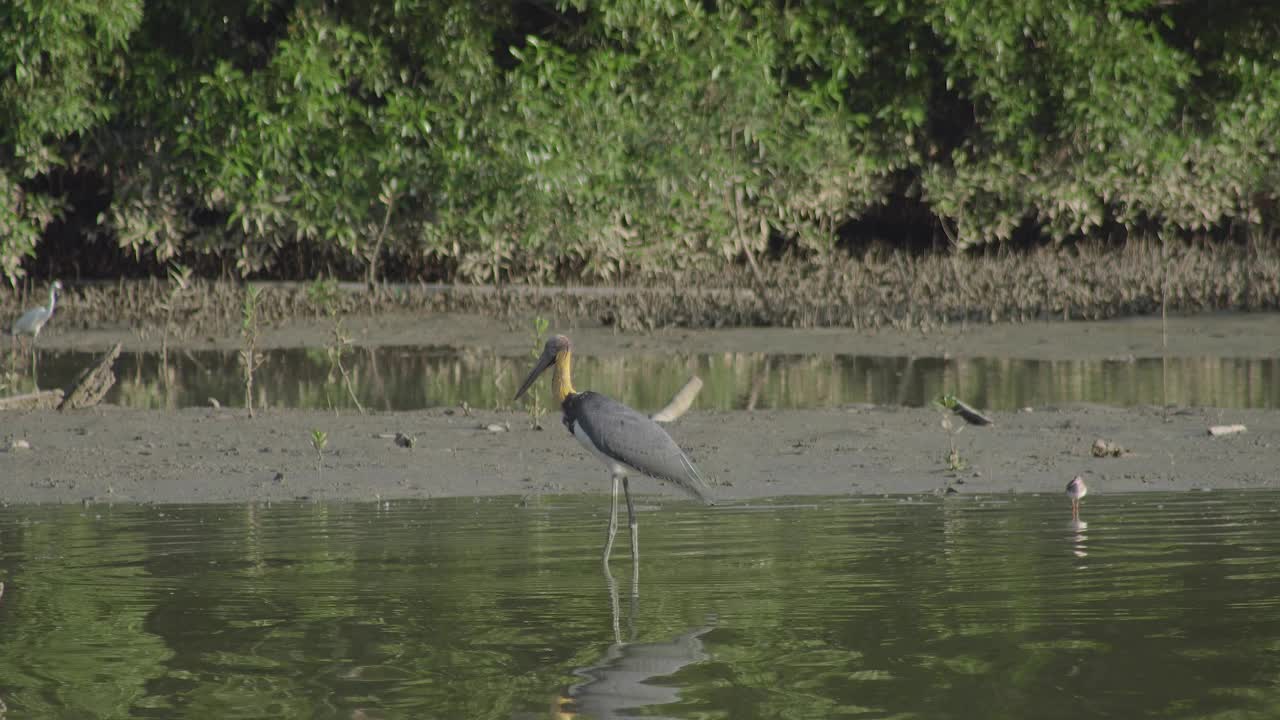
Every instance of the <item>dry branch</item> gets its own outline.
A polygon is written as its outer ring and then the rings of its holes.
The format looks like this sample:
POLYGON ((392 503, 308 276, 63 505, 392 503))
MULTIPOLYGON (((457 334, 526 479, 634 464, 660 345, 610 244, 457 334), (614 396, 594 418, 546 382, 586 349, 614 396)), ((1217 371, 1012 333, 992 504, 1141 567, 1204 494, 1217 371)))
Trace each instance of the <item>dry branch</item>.
POLYGON ((693 376, 686 384, 673 398, 667 406, 652 416, 653 420, 662 423, 672 422, 684 414, 690 407, 702 388, 702 380, 697 376, 693 376))
POLYGON ((64 392, 60 389, 55 389, 2 398, 0 398, 0 411, 9 410, 32 410, 55 409, 63 400, 64 392))

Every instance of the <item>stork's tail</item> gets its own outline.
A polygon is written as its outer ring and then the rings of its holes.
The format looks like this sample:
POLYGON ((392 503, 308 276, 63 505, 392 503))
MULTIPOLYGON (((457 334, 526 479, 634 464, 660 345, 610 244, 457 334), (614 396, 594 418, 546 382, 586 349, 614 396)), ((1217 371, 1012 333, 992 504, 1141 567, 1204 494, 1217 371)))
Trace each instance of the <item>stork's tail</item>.
POLYGON ((686 478, 677 484, 694 498, 709 506, 713 506, 717 503, 710 493, 710 487, 697 468, 685 454, 681 453, 681 461, 686 470, 686 478))

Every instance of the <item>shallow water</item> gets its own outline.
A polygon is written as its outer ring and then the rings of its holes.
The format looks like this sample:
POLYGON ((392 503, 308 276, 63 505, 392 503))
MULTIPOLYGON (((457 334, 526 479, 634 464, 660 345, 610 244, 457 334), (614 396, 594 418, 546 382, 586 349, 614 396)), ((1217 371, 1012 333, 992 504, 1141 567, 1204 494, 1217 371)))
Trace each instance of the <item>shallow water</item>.
MULTIPOLYGON (((699 375, 705 384, 694 408, 715 410, 832 407, 854 403, 924 406, 943 393, 953 393, 979 408, 1004 409, 1086 402, 1122 406, 1170 404, 1227 408, 1280 408, 1280 358, 1203 358, 1051 361, 999 358, 922 358, 834 355, 775 355, 760 353, 721 353, 700 355, 650 355, 578 358, 574 368, 576 385, 600 391, 647 410, 660 409, 693 374, 699 375)), ((350 351, 343 360, 354 392, 364 406, 384 410, 407 410, 467 403, 476 408, 505 408, 533 360, 439 347, 382 347, 350 351)), ((115 367, 119 380, 106 401, 138 408, 172 408, 210 405, 210 397, 225 405, 243 406, 241 370, 235 352, 202 351, 173 353, 163 368, 158 353, 123 354, 115 367)), ((352 406, 351 396, 322 348, 268 351, 256 381, 257 405, 309 409, 352 406)), ((52 352, 42 354, 37 366, 43 387, 63 387, 95 359, 91 353, 52 352)), ((18 384, 29 388, 29 374, 18 384)))
POLYGON ((0 697, 13 717, 158 717, 511 718, 604 717, 625 707, 649 717, 888 718, 1274 717, 1280 697, 1280 493, 1094 494, 1085 500, 1085 526, 1072 526, 1063 497, 825 499, 709 509, 674 502, 641 515, 642 565, 634 585, 625 540, 614 551, 612 585, 598 563, 606 510, 604 497, 250 506, 7 507, 0 510, 0 697))

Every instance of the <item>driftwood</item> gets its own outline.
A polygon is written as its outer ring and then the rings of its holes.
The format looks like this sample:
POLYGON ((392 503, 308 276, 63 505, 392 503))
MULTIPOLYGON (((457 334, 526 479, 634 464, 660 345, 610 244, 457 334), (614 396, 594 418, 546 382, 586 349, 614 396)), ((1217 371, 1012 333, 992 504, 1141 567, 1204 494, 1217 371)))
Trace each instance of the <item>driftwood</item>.
POLYGON ((64 396, 63 390, 55 389, 35 392, 22 395, 0 398, 0 411, 9 410, 29 410, 52 409, 56 408, 62 403, 64 396))
POLYGON ((702 388, 703 383, 698 376, 693 376, 686 384, 673 398, 667 406, 652 416, 653 420, 663 423, 674 421, 684 414, 690 407, 702 388))
POLYGON ((83 370, 57 409, 61 410, 71 410, 91 407, 99 403, 116 381, 113 366, 121 351, 121 343, 116 343, 113 348, 100 358, 96 365, 83 370))
POLYGON ((954 400, 954 412, 971 424, 978 425, 990 425, 994 422, 985 415, 971 406, 958 399, 954 400))

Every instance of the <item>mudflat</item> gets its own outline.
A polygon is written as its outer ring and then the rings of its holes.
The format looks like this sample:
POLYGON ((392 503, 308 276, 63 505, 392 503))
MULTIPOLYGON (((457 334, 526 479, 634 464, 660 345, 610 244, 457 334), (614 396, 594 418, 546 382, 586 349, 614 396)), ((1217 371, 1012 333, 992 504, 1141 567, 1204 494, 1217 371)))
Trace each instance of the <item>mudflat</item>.
MULTIPOLYGON (((251 419, 239 408, 193 408, 176 411, 146 411, 106 406, 78 412, 0 413, 0 501, 11 503, 68 502, 241 502, 259 500, 348 500, 608 492, 607 473, 565 431, 556 412, 543 417, 541 430, 531 428, 528 414, 509 410, 442 408, 414 412, 361 414, 267 409, 251 419), (327 448, 318 458, 309 438, 316 428, 328 434, 327 448), (415 439, 412 448, 395 443, 396 432, 415 439)), ((1081 473, 1089 482, 1091 499, 1108 492, 1275 487, 1280 411, 1202 408, 1029 407, 1019 411, 989 413, 995 424, 951 433, 942 427, 943 412, 934 408, 852 406, 822 410, 691 412, 668 427, 726 502, 780 496, 895 493, 970 496, 1010 493, 1060 493, 1070 477, 1081 473), (1245 432, 1211 437, 1210 425, 1244 424, 1245 432), (1100 439, 1109 451, 1096 455, 1093 446, 1100 439)), ((1139 357, 1267 357, 1280 353, 1280 314, 1217 314, 1171 318, 1164 329, 1158 318, 981 325, 930 332, 773 329, 665 330, 647 334, 623 334, 595 324, 567 321, 552 328, 572 335, 580 354, 683 352, 848 353, 1081 359, 1139 357)), ((522 324, 451 314, 417 317, 407 314, 346 320, 356 344, 482 347, 513 356, 527 353, 530 345, 522 324)), ((53 330, 40 338, 42 347, 92 350, 118 340, 141 349, 150 341, 123 330, 53 330)), ((328 331, 323 323, 298 320, 263 330, 263 346, 323 346, 328 331)), ((674 501, 680 492, 642 478, 632 487, 674 501)), ((235 337, 184 340, 186 347, 234 347, 235 337)))

